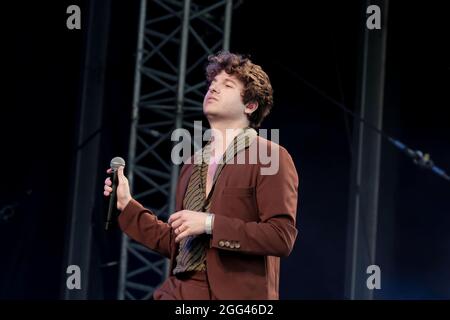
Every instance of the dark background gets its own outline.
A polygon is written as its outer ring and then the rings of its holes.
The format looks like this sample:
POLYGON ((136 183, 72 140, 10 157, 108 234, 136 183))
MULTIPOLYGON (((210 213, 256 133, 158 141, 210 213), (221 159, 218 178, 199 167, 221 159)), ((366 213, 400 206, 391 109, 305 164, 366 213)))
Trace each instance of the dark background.
MULTIPOLYGON (((280 296, 284 299, 344 299, 347 221, 352 148, 350 144, 353 122, 341 109, 305 84, 311 84, 351 109, 355 109, 362 32, 365 27, 365 9, 360 1, 245 1, 233 14, 231 50, 239 53, 250 54, 253 61, 263 67, 271 78, 274 89, 275 107, 262 128, 280 128, 280 142, 291 153, 300 176, 298 219, 299 234, 293 253, 282 261, 280 296)), ((86 29, 79 31, 66 29, 66 7, 74 3, 81 7, 83 27, 88 13, 88 1, 8 2, 2 5, 5 61, 1 114, 1 172, 0 207, 13 206, 12 216, 0 221, 0 299, 59 299, 61 283, 65 282, 64 255, 73 164, 77 150, 76 135, 84 53, 86 29)), ((382 289, 374 293, 376 299, 450 299, 450 184, 431 172, 422 170, 384 140, 382 154, 377 255, 377 263, 382 269, 382 289)), ((442 1, 412 2, 390 1, 388 30, 387 57, 383 124, 385 131, 413 148, 429 152, 437 165, 450 171, 450 118, 447 111, 450 105, 450 40, 449 6, 442 1)), ((104 100, 108 111, 103 117, 102 158, 109 159, 117 154, 126 154, 129 126, 125 121, 131 109, 138 10, 138 1, 111 1, 111 17, 108 36, 108 51, 104 100)), ((115 271, 104 272, 104 297, 115 298, 115 271)), ((116 252, 109 252, 99 257, 106 262, 115 256, 116 252)), ((102 181, 99 181, 99 198, 102 193, 102 181)))

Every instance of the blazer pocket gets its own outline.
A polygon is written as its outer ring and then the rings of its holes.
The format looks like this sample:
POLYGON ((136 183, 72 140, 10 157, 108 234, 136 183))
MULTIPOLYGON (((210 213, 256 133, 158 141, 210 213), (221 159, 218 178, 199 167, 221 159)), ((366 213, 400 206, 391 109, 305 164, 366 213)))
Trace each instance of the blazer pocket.
POLYGON ((253 195, 254 193, 254 188, 252 187, 227 187, 223 189, 223 195, 225 196, 229 195, 230 196, 240 196, 249 197, 253 195))

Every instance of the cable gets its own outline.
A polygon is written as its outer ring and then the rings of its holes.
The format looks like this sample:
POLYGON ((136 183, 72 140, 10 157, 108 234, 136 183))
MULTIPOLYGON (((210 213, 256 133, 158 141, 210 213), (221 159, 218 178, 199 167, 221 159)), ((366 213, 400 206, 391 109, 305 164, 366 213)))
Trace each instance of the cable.
POLYGON ((303 82, 307 86, 326 99, 339 107, 345 112, 349 114, 353 117, 357 119, 369 128, 377 133, 386 139, 412 159, 414 163, 423 168, 429 169, 436 174, 448 181, 450 181, 450 176, 442 169, 436 166, 432 160, 430 155, 419 150, 414 150, 409 147, 398 140, 392 137, 376 127, 354 112, 350 110, 343 104, 337 101, 329 96, 322 90, 318 88, 304 79, 299 75, 288 68, 278 61, 274 62, 280 66, 280 67, 289 73, 294 77, 303 82))

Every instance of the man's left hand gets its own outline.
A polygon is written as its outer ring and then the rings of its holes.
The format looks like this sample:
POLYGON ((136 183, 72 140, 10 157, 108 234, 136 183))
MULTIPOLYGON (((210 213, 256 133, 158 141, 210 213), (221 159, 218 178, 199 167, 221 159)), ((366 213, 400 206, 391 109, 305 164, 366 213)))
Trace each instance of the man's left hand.
POLYGON ((175 242, 179 242, 183 239, 191 235, 197 235, 205 233, 205 222, 207 217, 207 213, 188 210, 182 210, 172 214, 169 218, 168 222, 171 226, 177 236, 175 239, 175 242))

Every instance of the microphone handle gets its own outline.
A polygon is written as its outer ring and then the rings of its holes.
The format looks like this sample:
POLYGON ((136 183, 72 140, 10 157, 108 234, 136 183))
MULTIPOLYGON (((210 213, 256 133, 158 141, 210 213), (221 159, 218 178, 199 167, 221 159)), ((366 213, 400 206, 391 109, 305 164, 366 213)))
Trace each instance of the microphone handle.
POLYGON ((117 170, 113 170, 112 189, 112 193, 111 191, 110 198, 108 212, 107 219, 105 227, 105 231, 106 229, 107 231, 112 223, 112 215, 114 211, 115 213, 116 203, 116 192, 118 181, 118 175, 117 170))

